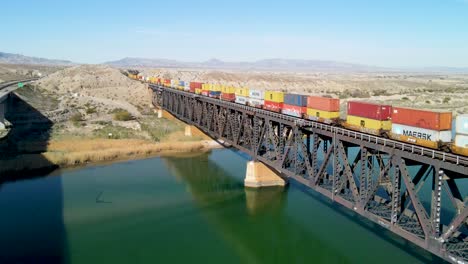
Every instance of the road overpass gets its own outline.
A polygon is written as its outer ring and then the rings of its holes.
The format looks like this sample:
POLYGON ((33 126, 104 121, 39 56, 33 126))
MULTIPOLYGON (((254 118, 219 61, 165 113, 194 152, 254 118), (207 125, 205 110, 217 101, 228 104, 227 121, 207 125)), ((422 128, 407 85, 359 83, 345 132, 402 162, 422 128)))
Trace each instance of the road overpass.
POLYGON ((18 84, 23 83, 28 83, 38 79, 36 78, 29 79, 19 80, 18 80, 1 83, 0 84, 0 130, 4 130, 6 128, 5 121, 6 105, 8 102, 9 95, 20 87, 18 84))

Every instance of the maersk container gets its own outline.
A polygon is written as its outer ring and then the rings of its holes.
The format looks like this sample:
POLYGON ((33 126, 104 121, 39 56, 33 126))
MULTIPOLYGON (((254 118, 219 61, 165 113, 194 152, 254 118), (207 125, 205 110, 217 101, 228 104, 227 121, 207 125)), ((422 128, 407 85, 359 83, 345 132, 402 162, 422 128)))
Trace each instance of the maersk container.
POLYGON ((456 135, 455 138, 455 144, 457 147, 464 148, 468 148, 468 135, 456 135))
POLYGON ((246 105, 248 101, 248 97, 244 96, 242 96, 236 95, 235 102, 243 105, 246 105))
POLYGON ((294 94, 285 94, 284 97, 284 104, 297 106, 302 107, 306 107, 307 105, 307 97, 306 95, 294 94))
POLYGON ((452 112, 441 112, 426 110, 407 108, 397 107, 393 107, 392 115, 391 117, 393 123, 433 130, 439 130, 439 131, 452 129, 452 112))
POLYGON ((423 140, 430 141, 439 142, 437 141, 446 142, 451 142, 452 138, 452 130, 434 130, 417 127, 398 124, 392 123, 392 128, 391 132, 394 134, 421 139, 423 140))
POLYGON ((254 90, 250 89, 249 92, 249 96, 250 98, 264 100, 264 91, 258 90, 254 90))
POLYGON ((347 115, 348 115, 383 121, 384 120, 390 120, 392 113, 392 105, 386 105, 354 101, 348 102, 347 115))
POLYGON ((455 131, 456 129, 456 134, 468 135, 468 114, 464 114, 462 115, 458 115, 456 118, 456 124, 455 131))

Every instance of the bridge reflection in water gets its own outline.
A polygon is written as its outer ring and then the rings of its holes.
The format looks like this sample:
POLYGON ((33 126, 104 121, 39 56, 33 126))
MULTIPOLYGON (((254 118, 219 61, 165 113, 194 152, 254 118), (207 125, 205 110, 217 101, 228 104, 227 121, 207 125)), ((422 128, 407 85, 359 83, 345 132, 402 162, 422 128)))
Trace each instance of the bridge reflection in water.
POLYGON ((307 199, 315 195, 293 183, 293 188, 272 187, 261 189, 244 188, 243 179, 245 165, 221 163, 222 158, 215 157, 223 152, 232 153, 231 151, 217 151, 216 155, 205 154, 199 157, 189 158, 163 158, 164 163, 169 171, 180 181, 184 183, 208 223, 215 228, 223 240, 219 243, 227 242, 244 261, 251 263, 303 263, 311 261, 318 263, 341 263, 345 262, 360 263, 392 263, 396 261, 409 262, 437 262, 441 260, 419 249, 394 235, 387 235, 377 241, 373 232, 383 232, 382 228, 369 222, 357 224, 347 219, 357 217, 348 214, 343 210, 330 210, 330 206, 336 209, 336 205, 319 198, 307 199), (327 226, 330 222, 341 224, 331 231, 327 226), (410 254, 403 251, 399 252, 397 248, 406 249, 410 254), (389 246, 388 241, 397 247, 389 246), (350 239, 356 241, 350 245, 350 239), (358 226, 363 224, 366 228, 358 226))

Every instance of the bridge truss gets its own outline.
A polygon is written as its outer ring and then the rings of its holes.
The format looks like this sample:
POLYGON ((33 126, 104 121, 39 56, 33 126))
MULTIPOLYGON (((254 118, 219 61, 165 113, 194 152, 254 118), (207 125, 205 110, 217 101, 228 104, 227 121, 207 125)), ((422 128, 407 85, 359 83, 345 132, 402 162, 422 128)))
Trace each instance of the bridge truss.
POLYGON ((468 262, 468 233, 467 224, 468 208, 466 202, 468 167, 468 158, 403 143, 324 124, 185 92, 158 86, 150 85, 153 92, 153 104, 166 110, 181 120, 197 127, 215 139, 220 139, 279 172, 285 177, 291 178, 305 185, 347 208, 376 223, 424 249, 452 263, 468 262))

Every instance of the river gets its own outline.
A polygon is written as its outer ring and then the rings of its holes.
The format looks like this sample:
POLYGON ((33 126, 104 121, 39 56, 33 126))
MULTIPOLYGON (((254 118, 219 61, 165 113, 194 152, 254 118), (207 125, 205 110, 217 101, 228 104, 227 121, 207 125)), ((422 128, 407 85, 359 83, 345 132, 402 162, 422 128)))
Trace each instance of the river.
POLYGON ((152 158, 55 172, 50 175, 0 184, 0 207, 3 212, 0 218, 0 262, 45 263, 358 263, 438 263, 442 261, 392 234, 388 231, 321 197, 297 183, 293 182, 286 188, 244 189, 243 182, 248 157, 232 150, 215 150, 208 154, 192 157, 152 158))

